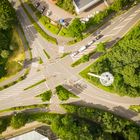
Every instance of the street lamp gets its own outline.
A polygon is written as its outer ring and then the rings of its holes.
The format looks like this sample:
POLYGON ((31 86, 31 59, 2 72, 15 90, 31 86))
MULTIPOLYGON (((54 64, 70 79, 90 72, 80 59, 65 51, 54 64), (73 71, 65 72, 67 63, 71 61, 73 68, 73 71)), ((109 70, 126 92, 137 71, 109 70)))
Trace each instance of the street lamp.
POLYGON ((88 75, 99 78, 102 85, 106 86, 110 86, 114 81, 114 79, 113 75, 109 72, 105 72, 100 75, 100 76, 92 73, 88 73, 88 75))

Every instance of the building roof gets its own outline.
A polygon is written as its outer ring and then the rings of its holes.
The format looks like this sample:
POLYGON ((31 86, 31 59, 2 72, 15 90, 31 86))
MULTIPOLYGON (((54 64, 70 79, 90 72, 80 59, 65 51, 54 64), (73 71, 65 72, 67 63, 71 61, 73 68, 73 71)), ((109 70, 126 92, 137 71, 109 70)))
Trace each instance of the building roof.
POLYGON ((81 11, 83 11, 93 5, 102 0, 74 0, 75 6, 79 9, 79 13, 81 11))
POLYGON ((26 133, 22 135, 9 139, 7 140, 50 140, 48 138, 35 131, 31 131, 31 132, 26 133))

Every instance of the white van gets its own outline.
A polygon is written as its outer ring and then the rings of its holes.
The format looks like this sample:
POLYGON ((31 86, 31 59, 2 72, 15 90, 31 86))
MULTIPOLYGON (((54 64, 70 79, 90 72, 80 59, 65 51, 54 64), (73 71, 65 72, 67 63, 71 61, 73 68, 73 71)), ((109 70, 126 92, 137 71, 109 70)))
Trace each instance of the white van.
POLYGON ((84 51, 87 47, 85 46, 83 46, 77 51, 80 52, 84 51))

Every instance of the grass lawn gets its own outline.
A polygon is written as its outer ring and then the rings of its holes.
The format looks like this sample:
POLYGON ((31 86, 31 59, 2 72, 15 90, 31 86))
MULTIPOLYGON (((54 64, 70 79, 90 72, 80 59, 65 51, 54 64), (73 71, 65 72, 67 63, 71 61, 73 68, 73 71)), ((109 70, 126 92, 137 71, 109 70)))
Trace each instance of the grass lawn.
POLYGON ((134 111, 140 113, 140 105, 131 105, 129 108, 129 109, 134 111))
POLYGON ((36 96, 36 97, 40 97, 43 102, 48 101, 50 101, 52 95, 52 91, 50 90, 48 91, 46 91, 36 96))
POLYGON ((63 101, 64 100, 68 100, 71 96, 73 98, 77 98, 77 96, 63 87, 63 86, 60 85, 56 87, 56 92, 58 96, 59 99, 63 101))
POLYGON ((7 72, 6 76, 2 77, 0 80, 1 83, 4 79, 5 80, 14 75, 18 72, 23 68, 23 63, 25 59, 25 55, 24 48, 22 41, 18 33, 15 28, 12 31, 12 38, 10 46, 11 49, 14 50, 12 54, 9 57, 7 62, 6 63, 6 68, 7 72))
POLYGON ((20 71, 22 69, 24 60, 25 60, 25 55, 24 48, 21 38, 20 39, 19 35, 15 29, 14 28, 13 33, 11 43, 12 48, 14 48, 13 54, 10 56, 7 62, 6 67, 7 71, 7 75, 13 75, 20 71))
POLYGON ((23 90, 27 90, 36 86, 46 81, 46 79, 42 79, 44 80, 39 81, 36 83, 30 86, 29 86, 23 90))

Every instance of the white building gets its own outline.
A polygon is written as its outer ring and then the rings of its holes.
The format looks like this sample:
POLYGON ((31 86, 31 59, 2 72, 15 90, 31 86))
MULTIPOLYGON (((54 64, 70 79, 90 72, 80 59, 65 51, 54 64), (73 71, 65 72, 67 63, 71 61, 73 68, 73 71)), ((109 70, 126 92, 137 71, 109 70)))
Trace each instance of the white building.
POLYGON ((31 132, 26 133, 15 137, 10 139, 7 140, 50 140, 48 138, 35 131, 31 131, 31 132))
POLYGON ((73 0, 74 5, 77 13, 79 13, 83 11, 96 4, 101 1, 103 0, 73 0))
POLYGON ((114 1, 112 0, 73 0, 73 3, 75 7, 76 11, 78 14, 84 11, 94 5, 95 5, 100 2, 104 2, 104 3, 107 7, 109 3, 110 4, 114 1))

